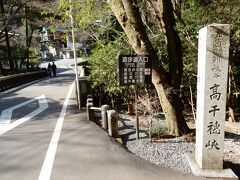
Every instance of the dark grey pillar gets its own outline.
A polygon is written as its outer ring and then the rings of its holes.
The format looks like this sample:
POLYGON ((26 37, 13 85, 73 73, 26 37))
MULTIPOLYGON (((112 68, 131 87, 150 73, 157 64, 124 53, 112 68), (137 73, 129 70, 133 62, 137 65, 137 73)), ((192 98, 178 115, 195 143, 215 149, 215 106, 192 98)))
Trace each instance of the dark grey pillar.
POLYGON ((93 99, 92 98, 88 98, 87 101, 86 107, 87 109, 87 118, 88 120, 92 120, 93 122, 94 118, 94 114, 93 110, 89 109, 92 107, 93 107, 93 99))

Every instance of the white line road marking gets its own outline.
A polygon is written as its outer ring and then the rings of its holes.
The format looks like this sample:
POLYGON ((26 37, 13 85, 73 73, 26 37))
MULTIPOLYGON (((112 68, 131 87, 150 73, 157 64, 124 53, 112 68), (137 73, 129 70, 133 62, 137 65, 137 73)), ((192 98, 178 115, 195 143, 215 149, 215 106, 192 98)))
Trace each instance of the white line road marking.
POLYGON ((10 124, 11 119, 12 115, 12 110, 7 109, 7 110, 2 111, 0 119, 0 124, 10 124))
POLYGON ((71 87, 68 93, 64 102, 64 104, 57 122, 51 141, 49 145, 45 159, 39 176, 38 180, 50 180, 52 169, 55 157, 58 144, 62 128, 66 112, 70 97, 74 87, 74 83, 72 83, 71 87))
POLYGON ((3 111, 2 111, 0 119, 0 135, 4 134, 5 133, 23 123, 27 121, 33 117, 37 115, 43 111, 48 108, 48 104, 45 96, 43 95, 40 96, 22 103, 12 107, 3 111), (34 101, 37 100, 38 100, 39 104, 39 108, 38 108, 32 112, 22 118, 21 118, 17 120, 10 124, 12 116, 12 112, 17 109, 34 101))
POLYGON ((2 111, 0 119, 0 124, 10 124, 11 119, 12 115, 12 112, 17 109, 30 103, 36 100, 38 100, 46 97, 43 95, 32 99, 19 104, 10 108, 6 109, 7 110, 2 111))

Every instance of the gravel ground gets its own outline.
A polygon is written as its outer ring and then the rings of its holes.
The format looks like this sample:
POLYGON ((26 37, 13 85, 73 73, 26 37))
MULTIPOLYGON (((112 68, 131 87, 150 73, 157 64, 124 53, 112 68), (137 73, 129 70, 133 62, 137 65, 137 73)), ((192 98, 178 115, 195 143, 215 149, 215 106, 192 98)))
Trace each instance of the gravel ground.
MULTIPOLYGON (((135 134, 135 129, 130 116, 122 115, 121 113, 120 117, 121 123, 119 124, 120 128, 120 134, 124 135, 126 142, 126 147, 132 152, 138 156, 151 162, 158 165, 171 168, 177 171, 184 173, 192 173, 187 159, 186 154, 193 153, 195 152, 195 143, 191 142, 187 142, 180 138, 175 138, 159 140, 156 142, 150 142, 150 138, 149 140, 147 130, 148 129, 140 128, 140 139, 136 141, 135 134)), ((234 173, 240 176, 240 135, 231 133, 226 133, 224 145, 224 161, 227 162, 227 166, 233 169, 234 173)))
POLYGON ((186 173, 191 173, 191 170, 189 166, 188 161, 185 155, 186 153, 190 153, 194 152, 194 144, 192 143, 181 142, 159 143, 152 143, 147 139, 142 139, 140 140, 127 142, 127 148, 135 154, 139 156, 144 159, 148 160, 153 163, 156 164, 166 167, 168 167, 181 172, 186 173))

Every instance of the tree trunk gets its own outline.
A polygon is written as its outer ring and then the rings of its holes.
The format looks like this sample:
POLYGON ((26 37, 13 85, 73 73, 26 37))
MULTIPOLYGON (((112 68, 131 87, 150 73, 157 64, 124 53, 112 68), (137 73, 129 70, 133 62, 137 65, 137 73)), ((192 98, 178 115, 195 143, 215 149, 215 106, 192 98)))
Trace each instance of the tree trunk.
POLYGON ((16 71, 17 70, 19 69, 18 66, 18 61, 15 57, 14 63, 16 71))
POLYGON ((168 129, 169 132, 178 136, 191 132, 186 122, 182 113, 183 111, 183 107, 181 99, 176 91, 173 90, 173 86, 170 85, 166 83, 160 83, 163 81, 158 77, 160 77, 159 72, 154 69, 153 68, 152 76, 152 80, 155 87, 157 91, 163 111, 165 116, 168 129))
POLYGON ((25 26, 26 38, 26 51, 25 55, 26 63, 26 68, 28 72, 29 70, 29 34, 28 19, 28 8, 29 7, 25 6, 25 16, 26 20, 25 18, 26 22, 25 26))
POLYGON ((228 88, 227 99, 228 115, 228 121, 232 122, 236 122, 236 118, 235 116, 233 102, 232 103, 233 95, 233 90, 232 88, 233 84, 232 80, 233 82, 233 77, 231 65, 229 66, 228 77, 228 88))
POLYGON ((0 64, 0 71, 3 76, 7 75, 5 73, 5 69, 3 67, 1 61, 0 64))
POLYGON ((174 10, 171 1, 167 0, 158 0, 158 4, 160 15, 164 29, 166 40, 168 56, 169 56, 169 77, 172 84, 178 92, 175 93, 180 93, 179 91, 182 77, 183 69, 182 51, 181 42, 180 38, 177 31, 176 30, 176 24, 174 14, 174 10))
MULTIPOLYGON (((180 85, 182 74, 182 59, 177 59, 179 53, 171 52, 176 50, 181 53, 181 48, 179 51, 179 44, 176 32, 171 29, 174 23, 170 24, 171 27, 165 29, 168 35, 170 36, 168 40, 168 51, 170 59, 170 69, 171 67, 170 73, 167 73, 161 64, 156 52, 153 47, 147 35, 143 22, 142 22, 140 13, 136 3, 132 0, 108 0, 109 3, 118 20, 126 34, 128 38, 130 43, 134 49, 137 54, 147 54, 152 61, 152 81, 157 91, 160 101, 162 108, 164 112, 168 128, 171 133, 178 136, 189 132, 189 129, 183 116, 182 111, 182 104, 180 96, 180 85)), ((172 5, 170 2, 166 5, 172 5)), ((164 23, 169 23, 169 20, 164 23)))
MULTIPOLYGON (((10 68, 10 71, 13 72, 14 70, 14 63, 12 59, 11 52, 11 48, 9 38, 9 34, 8 36, 9 31, 8 26, 5 18, 3 21, 3 26, 5 26, 4 31, 5 35, 5 39, 7 50, 8 59, 10 68)), ((4 15, 5 11, 4 10, 4 5, 2 0, 0 3, 0 10, 2 15, 4 15)))
POLYGON ((8 60, 9 62, 10 70, 13 74, 14 70, 14 62, 12 58, 11 52, 11 48, 9 38, 8 32, 9 32, 6 26, 5 33, 6 44, 7 50, 8 60))

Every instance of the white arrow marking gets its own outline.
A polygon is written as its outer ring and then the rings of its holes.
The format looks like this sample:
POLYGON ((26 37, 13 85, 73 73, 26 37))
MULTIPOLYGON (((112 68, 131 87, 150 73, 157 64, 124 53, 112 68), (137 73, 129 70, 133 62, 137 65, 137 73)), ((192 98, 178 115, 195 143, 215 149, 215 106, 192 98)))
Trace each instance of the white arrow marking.
POLYGON ((22 103, 19 104, 3 111, 2 111, 0 119, 0 135, 1 135, 12 129, 25 122, 29 120, 30 119, 43 111, 48 108, 48 104, 45 96, 43 95, 41 96, 40 96, 22 103), (17 109, 34 101, 37 100, 38 100, 39 104, 39 108, 35 110, 29 114, 25 116, 24 117, 17 120, 10 124, 12 116, 12 112, 17 109))
POLYGON ((12 112, 17 109, 30 103, 35 102, 33 101, 38 100, 42 98, 46 98, 45 97, 44 95, 37 97, 33 99, 26 101, 17 105, 3 111, 2 111, 0 119, 0 124, 10 124, 11 119, 12 115, 12 112))

